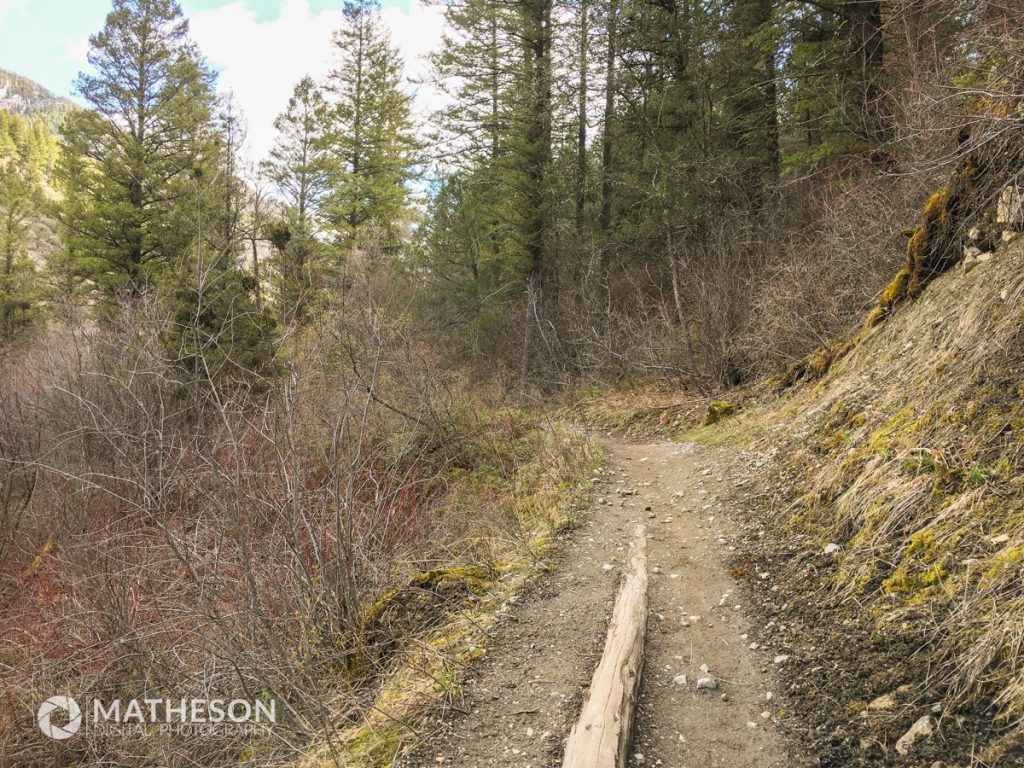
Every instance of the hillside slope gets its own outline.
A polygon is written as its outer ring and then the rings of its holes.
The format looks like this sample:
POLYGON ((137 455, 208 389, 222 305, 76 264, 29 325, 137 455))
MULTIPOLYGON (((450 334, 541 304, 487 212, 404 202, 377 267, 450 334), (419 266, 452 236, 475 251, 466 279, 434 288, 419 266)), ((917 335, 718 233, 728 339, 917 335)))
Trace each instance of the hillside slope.
POLYGON ((810 603, 811 622, 832 623, 830 653, 851 636, 831 621, 837 615, 867 621, 868 636, 900 650, 894 658, 872 660, 891 674, 871 683, 909 686, 896 697, 890 689, 864 687, 862 698, 838 702, 849 711, 845 737, 860 746, 877 742, 878 759, 889 754, 900 728, 930 715, 945 740, 958 745, 984 743, 983 764, 1000 764, 1020 741, 1016 724, 1024 711, 1024 515, 1024 248, 1014 243, 968 272, 961 265, 935 281, 916 301, 901 307, 889 321, 872 330, 817 383, 787 395, 764 415, 762 442, 779 449, 763 477, 774 503, 760 507, 776 524, 780 551, 789 550, 789 588, 794 599, 810 603), (885 718, 863 717, 873 698, 886 694, 903 703, 885 718))
POLYGON ((41 85, 30 79, 4 69, 0 69, 0 109, 24 116, 32 116, 40 118, 51 132, 57 132, 65 115, 76 107, 69 99, 57 96, 41 85))

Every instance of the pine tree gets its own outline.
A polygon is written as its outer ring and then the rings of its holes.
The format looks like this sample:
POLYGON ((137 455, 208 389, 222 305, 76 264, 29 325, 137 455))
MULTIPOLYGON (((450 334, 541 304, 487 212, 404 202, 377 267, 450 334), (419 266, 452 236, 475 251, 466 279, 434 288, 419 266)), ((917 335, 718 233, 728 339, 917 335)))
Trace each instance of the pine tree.
POLYGON ((321 206, 328 192, 329 160, 324 134, 327 111, 326 103, 311 78, 305 77, 298 83, 285 111, 274 122, 278 135, 269 160, 263 164, 264 172, 277 189, 286 206, 284 219, 274 226, 270 236, 277 255, 275 274, 280 314, 285 324, 302 319, 309 304, 315 301, 315 291, 320 286, 324 267, 320 231, 321 206))
POLYGON ((28 253, 30 228, 42 211, 58 146, 56 140, 38 119, 29 120, 0 110, 0 342, 10 341, 20 335, 41 318, 41 303, 44 293, 36 265, 28 253))
POLYGON ((202 171, 194 178, 188 206, 179 211, 176 228, 189 238, 187 253, 174 270, 174 282, 163 289, 169 298, 170 323, 162 341, 169 356, 192 381, 219 386, 233 386, 239 383, 261 387, 265 378, 276 374, 276 323, 257 300, 257 279, 241 266, 247 235, 241 221, 249 193, 237 173, 243 134, 241 122, 229 101, 217 115, 202 171))
POLYGON ((91 283, 109 301, 122 291, 137 297, 149 284, 166 276, 185 258, 192 239, 178 225, 197 184, 205 184, 204 174, 211 172, 212 78, 188 37, 188 24, 175 0, 116 0, 102 30, 90 38, 89 61, 95 73, 79 75, 77 89, 92 108, 74 113, 65 123, 65 146, 61 166, 66 202, 61 214, 72 270, 91 283))
POLYGON ((331 190, 325 205, 325 211, 342 244, 347 247, 357 244, 363 231, 375 231, 393 249, 400 240, 400 223, 405 210, 407 195, 406 183, 412 178, 416 144, 412 127, 410 97, 402 91, 402 60, 382 26, 379 3, 374 0, 351 0, 344 5, 345 24, 334 36, 339 64, 327 78, 326 89, 333 99, 329 137, 331 152, 331 190))
POLYGON ((748 205, 755 211, 763 210, 777 188, 780 170, 776 51, 777 43, 773 22, 773 0, 735 0, 726 10, 721 72, 723 100, 723 149, 732 162, 732 169, 748 205))
MULTIPOLYGON (((451 32, 443 38, 441 49, 431 57, 435 78, 451 101, 431 119, 436 127, 434 160, 444 168, 455 169, 438 189, 446 204, 428 213, 429 219, 451 209, 452 215, 437 223, 435 242, 446 242, 439 230, 457 223, 461 232, 453 235, 456 239, 468 236, 470 226, 474 233, 458 256, 439 247, 435 257, 442 275, 450 275, 452 258, 473 259, 469 273, 476 284, 466 291, 482 300, 464 305, 456 298, 461 322, 468 323, 467 334, 474 339, 486 338, 486 332, 504 333, 498 320, 500 307, 520 298, 520 292, 510 287, 522 285, 526 260, 522 233, 524 212, 523 197, 526 186, 521 154, 524 61, 519 18, 514 5, 494 0, 468 0, 464 3, 446 4, 444 10, 451 32), (476 315, 468 320, 463 316, 465 306, 475 307, 476 315)), ((446 279, 437 286, 454 285, 446 279)))

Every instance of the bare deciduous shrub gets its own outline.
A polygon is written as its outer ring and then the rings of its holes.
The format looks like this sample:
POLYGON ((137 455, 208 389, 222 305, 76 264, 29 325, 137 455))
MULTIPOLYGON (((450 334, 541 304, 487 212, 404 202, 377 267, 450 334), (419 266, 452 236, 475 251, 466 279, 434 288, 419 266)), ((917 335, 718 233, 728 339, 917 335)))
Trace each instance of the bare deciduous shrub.
POLYGON ((500 541, 527 546, 523 514, 508 505, 527 459, 544 448, 529 417, 511 412, 466 410, 466 382, 442 369, 407 327, 408 295, 368 253, 348 265, 344 298, 281 346, 285 376, 218 381, 183 367, 165 342, 169 317, 155 297, 123 308, 116 323, 56 328, 37 351, 0 370, 0 451, 2 569, 0 667, 6 698, 0 748, 17 765, 47 765, 51 749, 27 726, 43 698, 67 690, 102 699, 246 698, 276 701, 279 724, 255 741, 243 733, 196 739, 167 737, 140 742, 129 735, 92 738, 73 747, 82 760, 174 765, 284 762, 317 737, 330 740, 367 710, 405 642, 445 618, 446 610, 473 593, 417 579, 420 575, 467 564, 486 569, 500 541), (390 589, 412 583, 428 607, 426 624, 399 611, 392 623, 370 625, 371 605, 390 589))

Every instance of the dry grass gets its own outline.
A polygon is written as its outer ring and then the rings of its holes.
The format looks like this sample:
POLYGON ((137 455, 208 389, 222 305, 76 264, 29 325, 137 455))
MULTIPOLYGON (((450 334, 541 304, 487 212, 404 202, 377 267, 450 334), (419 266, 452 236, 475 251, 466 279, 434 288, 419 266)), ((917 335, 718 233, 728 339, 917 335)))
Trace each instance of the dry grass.
POLYGON ((799 414, 791 423, 777 424, 768 440, 790 444, 789 468, 797 473, 793 488, 803 488, 790 510, 790 522, 818 544, 831 541, 844 545, 832 589, 861 603, 883 633, 919 616, 938 623, 932 652, 938 665, 932 682, 949 708, 977 701, 993 701, 1004 724, 1018 723, 1024 714, 1024 668, 1020 653, 1024 639, 1024 355, 1024 247, 1002 247, 995 260, 965 275, 960 269, 938 279, 916 301, 903 307, 889 322, 870 331, 820 382, 787 395, 774 409, 799 414))

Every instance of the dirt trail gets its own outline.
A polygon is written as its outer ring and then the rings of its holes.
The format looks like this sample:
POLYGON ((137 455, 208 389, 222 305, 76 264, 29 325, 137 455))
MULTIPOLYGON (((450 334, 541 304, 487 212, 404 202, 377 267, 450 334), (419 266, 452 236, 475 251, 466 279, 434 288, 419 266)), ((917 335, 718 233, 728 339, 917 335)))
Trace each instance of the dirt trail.
POLYGON ((425 746, 398 764, 407 767, 432 765, 545 767, 559 764, 563 741, 575 718, 601 649, 632 526, 639 521, 648 524, 648 561, 652 570, 647 647, 632 755, 633 765, 691 768, 722 765, 736 768, 799 765, 776 732, 771 714, 779 702, 768 673, 774 662, 772 651, 751 646, 740 592, 726 565, 735 528, 723 500, 731 486, 729 454, 721 449, 678 443, 634 444, 608 440, 609 460, 599 476, 593 504, 582 525, 565 539, 553 571, 539 579, 499 625, 485 659, 466 682, 458 706, 443 715, 425 746), (717 689, 697 691, 698 678, 714 677, 717 689))

